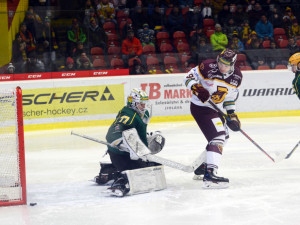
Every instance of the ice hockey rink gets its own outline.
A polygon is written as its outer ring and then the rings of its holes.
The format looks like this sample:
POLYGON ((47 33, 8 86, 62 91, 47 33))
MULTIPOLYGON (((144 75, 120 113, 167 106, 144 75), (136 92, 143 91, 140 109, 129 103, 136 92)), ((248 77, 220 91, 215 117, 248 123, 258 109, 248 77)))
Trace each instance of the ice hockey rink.
MULTIPOLYGON (((120 198, 107 196, 104 192, 108 186, 99 186, 90 181, 99 171, 99 161, 109 161, 108 156, 102 157, 106 150, 105 146, 70 134, 72 130, 104 141, 108 127, 86 127, 88 128, 65 129, 50 131, 25 132, 27 188, 28 204, 22 206, 0 207, 0 225, 92 225, 96 224, 107 225, 180 225, 184 224, 193 225, 242 225, 246 224, 281 225, 300 225, 300 146, 290 158, 274 163, 254 145, 239 132, 230 132, 231 137, 224 150, 222 161, 218 174, 229 178, 231 186, 227 189, 218 189, 208 190, 202 189, 202 181, 192 180, 193 174, 165 167, 165 172, 168 188, 162 191, 136 195, 120 198), (38 203, 30 207, 29 203, 38 203)), ((241 119, 243 130, 265 150, 275 158, 277 154, 284 155, 290 152, 300 139, 300 116, 298 117, 277 117, 271 118, 241 119)), ((161 130, 166 138, 166 144, 164 150, 157 155, 188 165, 205 149, 206 141, 193 120, 188 122, 160 123, 149 123, 148 131, 161 130)))

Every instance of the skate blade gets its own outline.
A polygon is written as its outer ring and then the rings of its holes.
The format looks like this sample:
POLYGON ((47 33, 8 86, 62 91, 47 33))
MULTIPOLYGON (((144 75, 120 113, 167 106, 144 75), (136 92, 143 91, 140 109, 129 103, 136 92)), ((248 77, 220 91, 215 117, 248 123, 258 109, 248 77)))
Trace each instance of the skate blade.
POLYGON ((110 196, 123 197, 124 197, 124 195, 122 191, 118 189, 108 189, 102 192, 105 193, 110 196))
POLYGON ((203 185, 202 188, 207 189, 224 189, 229 187, 229 183, 227 182, 222 182, 216 183, 209 181, 203 181, 203 185))
POLYGON ((203 180, 203 175, 194 175, 193 178, 193 180, 203 180))

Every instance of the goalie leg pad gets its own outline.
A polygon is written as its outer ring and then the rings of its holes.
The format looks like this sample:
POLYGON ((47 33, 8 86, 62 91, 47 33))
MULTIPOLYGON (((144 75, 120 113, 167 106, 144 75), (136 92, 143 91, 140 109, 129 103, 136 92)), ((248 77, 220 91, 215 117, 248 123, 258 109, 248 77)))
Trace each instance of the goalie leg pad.
POLYGON ((129 170, 121 172, 125 174, 126 174, 129 184, 129 190, 130 188, 129 194, 133 195, 136 194, 146 193, 166 189, 167 186, 164 171, 164 167, 162 166, 155 166, 153 167, 149 167, 133 170, 129 170))

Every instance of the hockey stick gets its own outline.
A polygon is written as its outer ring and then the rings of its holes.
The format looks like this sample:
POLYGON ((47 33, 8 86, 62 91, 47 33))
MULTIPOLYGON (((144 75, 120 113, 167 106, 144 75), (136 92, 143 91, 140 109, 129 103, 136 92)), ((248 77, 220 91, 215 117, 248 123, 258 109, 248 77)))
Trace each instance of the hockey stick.
MULTIPOLYGON (((144 161, 151 161, 176 169, 189 173, 194 172, 204 161, 205 160, 202 153, 196 160, 195 160, 191 166, 187 166, 167 159, 150 154, 146 154, 148 155, 140 156, 140 158, 144 161)), ((117 148, 119 147, 110 144, 110 143, 94 138, 81 134, 76 133, 72 131, 71 130, 71 135, 74 135, 80 137, 99 143, 115 148, 117 148)), ((124 150, 120 149, 120 147, 119 150, 124 151, 124 150)))
POLYGON ((293 153, 299 145, 300 144, 300 140, 291 151, 290 154, 289 152, 285 158, 286 159, 288 159, 293 153))
MULTIPOLYGON (((274 162, 275 162, 274 158, 273 158, 264 150, 251 138, 240 128, 239 131, 249 140, 260 150, 266 155, 274 162)), ((218 111, 226 120, 230 122, 232 120, 229 117, 210 100, 207 101, 209 102, 211 106, 212 105, 214 109, 218 111)))

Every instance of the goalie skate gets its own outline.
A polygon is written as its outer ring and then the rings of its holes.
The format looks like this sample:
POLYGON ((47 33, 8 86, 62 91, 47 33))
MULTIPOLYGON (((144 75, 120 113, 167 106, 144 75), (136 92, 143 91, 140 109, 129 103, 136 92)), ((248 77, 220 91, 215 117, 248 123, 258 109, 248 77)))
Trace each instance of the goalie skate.
POLYGON ((216 176, 214 170, 215 169, 210 168, 208 169, 206 169, 203 179, 203 188, 206 189, 219 189, 228 188, 229 186, 229 179, 221 177, 216 176))
POLYGON ((106 193, 108 193, 112 196, 120 197, 124 197, 130 191, 128 181, 126 178, 126 175, 121 175, 123 176, 119 178, 107 189, 106 193))

